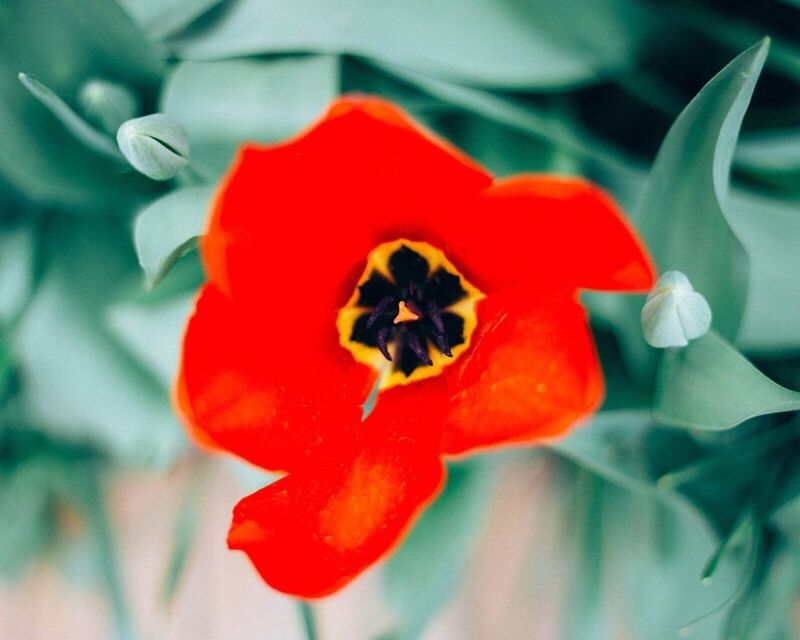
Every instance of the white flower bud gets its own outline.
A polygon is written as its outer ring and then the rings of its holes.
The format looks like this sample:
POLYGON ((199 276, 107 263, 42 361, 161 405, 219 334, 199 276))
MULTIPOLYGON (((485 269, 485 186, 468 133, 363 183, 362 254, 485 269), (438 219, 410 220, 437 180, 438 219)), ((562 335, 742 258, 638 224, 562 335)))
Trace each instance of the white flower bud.
POLYGON ((701 337, 709 330, 712 316, 711 310, 705 298, 694 290, 688 279, 683 273, 676 271, 668 271, 661 276, 648 297, 641 314, 642 327, 645 339, 651 346, 659 348, 687 346, 690 340, 701 337))
POLYGON ((131 165, 141 173, 155 180, 167 180, 176 175, 178 171, 188 164, 189 146, 187 137, 182 127, 163 114, 157 113, 125 121, 117 130, 117 142, 122 153, 131 165))
POLYGON ((107 132, 113 135, 122 123, 138 115, 140 111, 140 104, 136 95, 126 87, 120 84, 100 79, 92 79, 85 83, 79 92, 78 101, 86 117, 107 132))

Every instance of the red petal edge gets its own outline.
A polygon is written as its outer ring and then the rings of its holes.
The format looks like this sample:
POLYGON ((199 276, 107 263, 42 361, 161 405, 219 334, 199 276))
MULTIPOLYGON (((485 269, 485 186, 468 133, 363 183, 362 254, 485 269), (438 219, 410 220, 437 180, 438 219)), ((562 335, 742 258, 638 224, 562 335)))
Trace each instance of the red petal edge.
POLYGON ((245 551, 265 581, 279 591, 306 598, 322 597, 340 589, 396 545, 420 513, 438 494, 444 482, 444 469, 437 450, 438 424, 444 404, 442 384, 419 383, 419 388, 410 394, 407 386, 386 391, 372 414, 364 422, 360 440, 348 456, 336 457, 300 473, 293 473, 242 500, 235 509, 228 541, 230 548, 245 551), (434 409, 434 416, 420 406, 421 396, 430 396, 429 409, 434 409))

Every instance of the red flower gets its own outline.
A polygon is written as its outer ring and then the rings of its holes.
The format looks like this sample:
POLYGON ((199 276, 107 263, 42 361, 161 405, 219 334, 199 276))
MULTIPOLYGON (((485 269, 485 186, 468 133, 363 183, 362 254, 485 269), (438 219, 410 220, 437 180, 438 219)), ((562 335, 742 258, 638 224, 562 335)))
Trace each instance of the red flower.
POLYGON ((185 336, 178 387, 178 403, 197 441, 288 475, 243 500, 236 506, 228 545, 245 551, 265 580, 276 589, 308 598, 326 595, 343 586, 391 548, 443 485, 442 458, 499 445, 541 442, 562 435, 599 406, 604 385, 584 313, 576 299, 577 288, 644 292, 652 286, 653 269, 645 251, 608 196, 581 179, 534 175, 498 180, 450 145, 419 128, 399 108, 377 98, 349 96, 336 101, 321 121, 296 139, 272 147, 245 146, 218 192, 201 250, 208 276, 185 336), (377 382, 379 393, 375 408, 362 422, 362 407, 377 382))

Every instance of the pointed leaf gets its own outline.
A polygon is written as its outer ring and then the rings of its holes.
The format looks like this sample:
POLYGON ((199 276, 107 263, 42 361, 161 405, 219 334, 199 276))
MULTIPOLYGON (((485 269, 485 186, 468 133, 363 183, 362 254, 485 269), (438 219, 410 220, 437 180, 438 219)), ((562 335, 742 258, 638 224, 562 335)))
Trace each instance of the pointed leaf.
POLYGON ((750 257, 751 273, 748 298, 737 346, 749 353, 756 352, 767 355, 784 356, 787 349, 797 350, 800 346, 800 285, 800 199, 774 198, 747 192, 734 192, 729 211, 735 229, 750 257))
POLYGON ((669 425, 705 430, 719 430, 731 428, 752 417, 779 412, 800 410, 800 393, 785 388, 773 382, 759 371, 729 343, 712 331, 685 348, 672 350, 663 358, 658 378, 654 416, 659 422, 669 425))
POLYGON ((19 78, 25 88, 55 116, 59 119, 65 128, 78 140, 94 151, 110 158, 122 161, 122 157, 112 139, 96 129, 82 118, 57 95, 50 89, 38 80, 24 73, 20 73, 19 78))
POLYGON ((215 187, 206 185, 183 188, 172 192, 160 198, 149 205, 139 214, 135 222, 134 235, 136 250, 149 287, 155 286, 169 271, 178 259, 194 246, 195 241, 204 231, 210 202, 215 187))
POLYGON ((764 41, 741 54, 710 81, 683 111, 671 128, 659 151, 637 213, 636 221, 660 270, 678 270, 686 274, 696 290, 707 298, 712 310, 716 329, 731 340, 736 336, 744 309, 747 292, 747 257, 728 220, 728 184, 733 153, 741 124, 767 54, 769 43, 764 41))

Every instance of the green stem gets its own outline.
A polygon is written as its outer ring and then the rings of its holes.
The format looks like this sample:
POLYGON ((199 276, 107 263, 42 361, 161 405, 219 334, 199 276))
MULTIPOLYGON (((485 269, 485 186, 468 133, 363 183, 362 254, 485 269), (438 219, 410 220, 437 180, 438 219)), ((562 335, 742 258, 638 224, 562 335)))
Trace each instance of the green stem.
POLYGON ((299 606, 303 622, 305 633, 307 640, 318 640, 319 638, 317 632, 314 613, 311 604, 306 601, 299 601, 299 606))
POLYGON ((105 507, 105 499, 100 483, 100 475, 97 469, 90 467, 80 476, 83 481, 83 505, 89 525, 92 529, 97 540, 100 568, 116 629, 116 635, 119 640, 133 640, 134 634, 119 571, 116 546, 112 529, 105 507))

